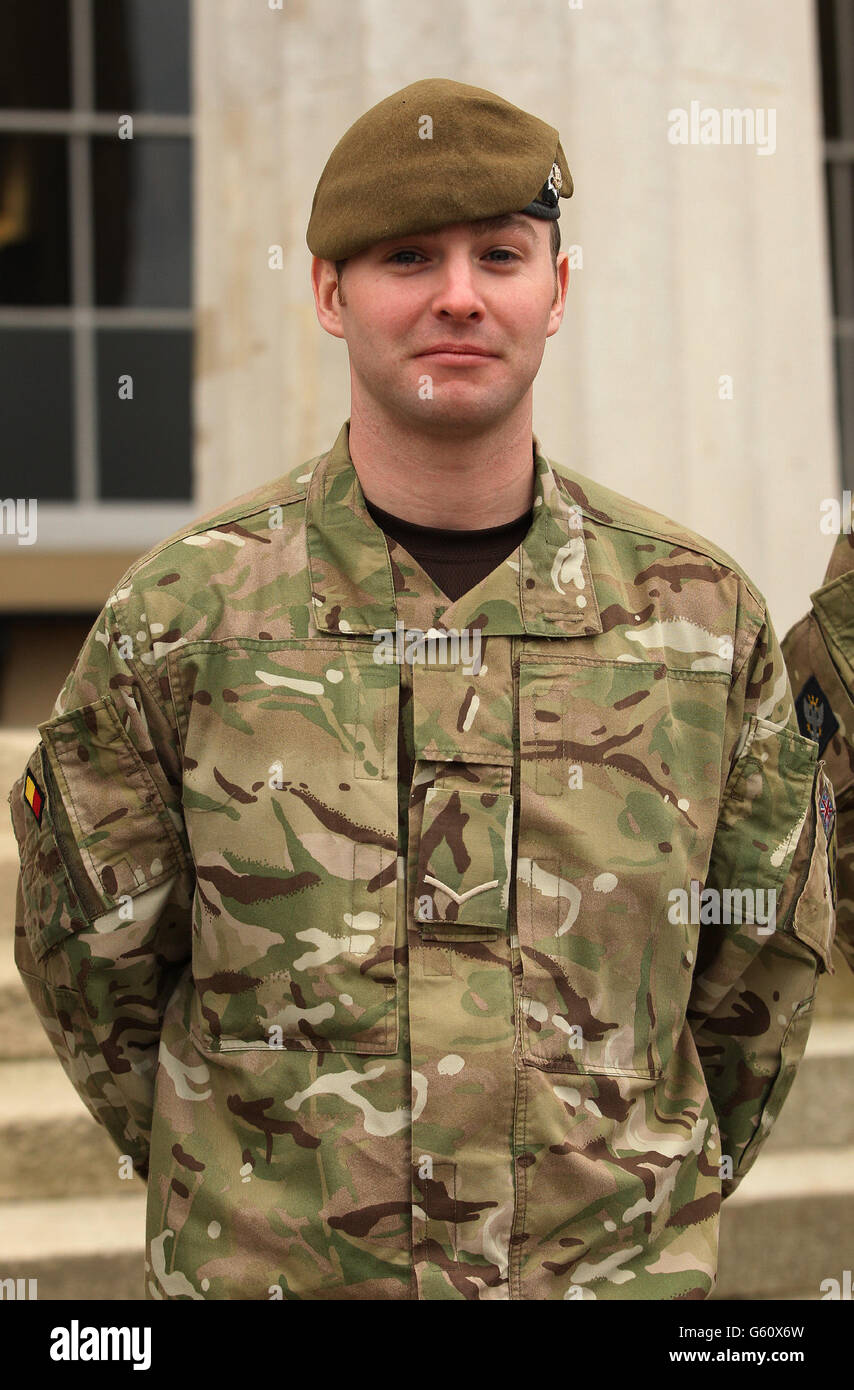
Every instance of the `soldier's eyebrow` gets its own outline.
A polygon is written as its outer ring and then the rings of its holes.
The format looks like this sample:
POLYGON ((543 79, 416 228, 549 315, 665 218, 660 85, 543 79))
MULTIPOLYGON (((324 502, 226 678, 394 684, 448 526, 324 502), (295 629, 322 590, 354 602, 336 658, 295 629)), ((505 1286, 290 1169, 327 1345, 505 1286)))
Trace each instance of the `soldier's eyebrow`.
MULTIPOLYGON (((520 232, 528 241, 533 249, 538 246, 538 237, 526 215, 511 213, 473 221, 467 224, 471 230, 473 240, 491 234, 507 231, 520 232)), ((412 243, 429 243, 437 239, 443 228, 416 232, 385 239, 368 250, 381 257, 397 252, 412 243)))
POLYGON ((532 243, 536 244, 537 238, 530 223, 524 216, 517 214, 506 214, 491 218, 479 220, 471 224, 477 235, 492 233, 508 229, 521 231, 532 243))

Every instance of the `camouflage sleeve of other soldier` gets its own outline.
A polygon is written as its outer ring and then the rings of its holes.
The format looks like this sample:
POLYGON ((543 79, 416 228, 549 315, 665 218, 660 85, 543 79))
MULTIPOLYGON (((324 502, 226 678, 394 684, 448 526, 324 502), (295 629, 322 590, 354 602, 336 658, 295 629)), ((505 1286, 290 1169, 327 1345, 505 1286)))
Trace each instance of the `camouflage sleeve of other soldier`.
POLYGON ((837 944, 846 963, 854 970, 854 697, 854 533, 842 531, 834 545, 822 587, 811 596, 812 608, 785 636, 782 647, 794 695, 796 712, 801 732, 816 742, 834 789, 837 813, 837 944))
POLYGON ((782 653, 767 612, 740 670, 734 672, 728 732, 732 754, 718 819, 706 883, 721 898, 726 890, 749 890, 754 905, 761 898, 768 909, 752 921, 722 920, 702 925, 688 1017, 720 1128, 723 1198, 730 1196, 755 1161, 786 1099, 804 1051, 811 1024, 817 977, 830 969, 834 928, 832 875, 835 835, 833 792, 813 742, 799 733, 782 653))

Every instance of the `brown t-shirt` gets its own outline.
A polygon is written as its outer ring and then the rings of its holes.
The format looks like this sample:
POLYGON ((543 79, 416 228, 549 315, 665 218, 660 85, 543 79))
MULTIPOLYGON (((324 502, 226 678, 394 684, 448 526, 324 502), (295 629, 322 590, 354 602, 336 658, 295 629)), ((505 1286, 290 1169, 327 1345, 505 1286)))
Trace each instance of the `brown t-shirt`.
POLYGON ((533 507, 512 521, 499 526, 474 530, 451 530, 418 525, 397 517, 380 508, 365 498, 367 510, 386 535, 399 543, 418 563, 451 601, 455 601, 489 574, 511 554, 524 539, 532 523, 533 507))

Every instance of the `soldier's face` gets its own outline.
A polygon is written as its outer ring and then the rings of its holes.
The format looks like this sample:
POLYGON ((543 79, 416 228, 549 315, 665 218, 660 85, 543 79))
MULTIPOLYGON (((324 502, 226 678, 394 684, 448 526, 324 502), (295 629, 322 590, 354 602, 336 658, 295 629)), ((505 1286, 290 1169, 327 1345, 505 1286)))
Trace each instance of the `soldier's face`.
POLYGON ((507 417, 532 388, 547 340, 560 326, 568 283, 568 260, 564 254, 552 266, 549 223, 520 213, 483 222, 456 224, 432 232, 381 242, 347 261, 339 293, 333 262, 314 260, 312 274, 319 320, 327 331, 346 340, 349 352, 354 409, 372 407, 403 425, 435 433, 475 433, 507 417))

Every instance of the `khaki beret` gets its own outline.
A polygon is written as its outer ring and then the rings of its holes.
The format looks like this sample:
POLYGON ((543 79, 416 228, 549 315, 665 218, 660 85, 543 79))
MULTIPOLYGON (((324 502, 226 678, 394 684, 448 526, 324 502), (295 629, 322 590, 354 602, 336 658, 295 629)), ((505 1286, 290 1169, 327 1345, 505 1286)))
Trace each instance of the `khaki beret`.
POLYGON ((574 188, 557 130, 491 92, 444 78, 417 81, 377 103, 354 122, 332 151, 315 190, 306 238, 311 253, 323 259, 343 260, 387 238, 434 230, 446 225, 520 212, 551 220, 559 216, 559 197, 571 197, 574 188))

